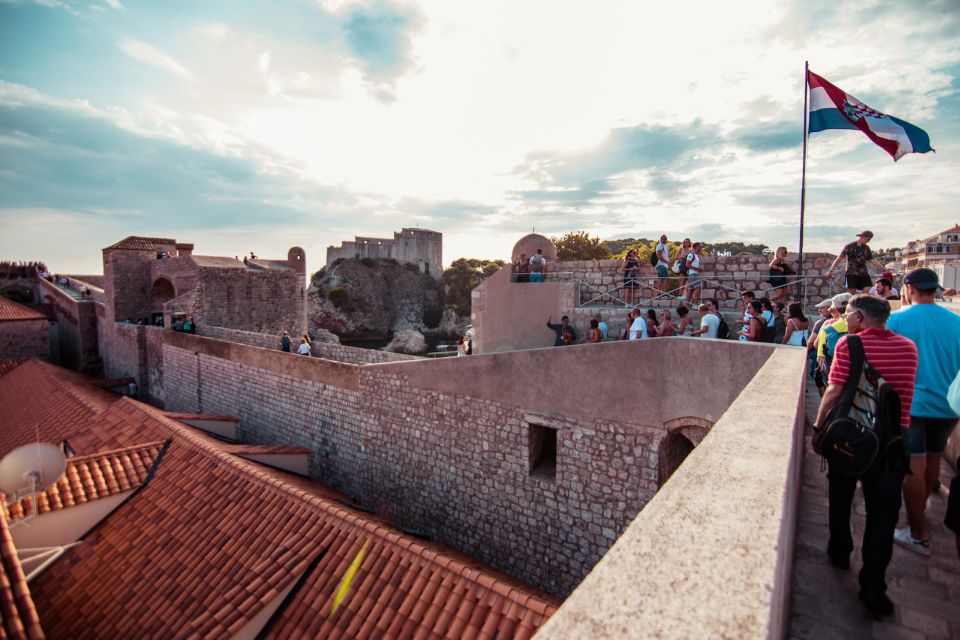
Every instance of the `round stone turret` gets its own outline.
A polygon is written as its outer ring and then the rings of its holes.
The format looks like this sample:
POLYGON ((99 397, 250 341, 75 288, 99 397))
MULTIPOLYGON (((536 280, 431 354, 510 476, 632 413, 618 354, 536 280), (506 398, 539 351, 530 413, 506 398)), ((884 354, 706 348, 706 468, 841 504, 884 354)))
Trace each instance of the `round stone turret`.
POLYGON ((289 249, 287 259, 290 268, 301 274, 306 274, 306 264, 305 251, 300 247, 295 246, 289 249))
POLYGON ((535 233, 531 233, 520 239, 514 246, 510 257, 518 257, 520 253, 524 253, 529 257, 536 253, 537 249, 541 249, 544 257, 550 263, 556 261, 557 251, 555 245, 546 237, 535 233))

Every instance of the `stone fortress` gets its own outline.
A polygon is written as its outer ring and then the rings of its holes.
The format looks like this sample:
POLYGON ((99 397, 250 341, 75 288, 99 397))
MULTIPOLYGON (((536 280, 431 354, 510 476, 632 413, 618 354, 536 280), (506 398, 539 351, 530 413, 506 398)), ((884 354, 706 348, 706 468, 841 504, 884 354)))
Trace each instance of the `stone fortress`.
MULTIPOLYGON (((236 440, 248 446, 294 447, 309 453, 308 475, 346 495, 352 503, 422 537, 432 539, 566 600, 537 637, 781 637, 787 628, 803 447, 804 353, 800 349, 731 341, 678 338, 542 349, 550 335, 542 323, 565 313, 583 323, 596 311, 592 297, 617 281, 615 262, 557 263, 545 238, 526 238, 517 245, 539 244, 551 262, 543 284, 514 283, 506 266, 473 292, 477 355, 436 361, 315 342, 312 359, 276 350, 277 330, 304 326, 302 250, 292 249, 287 259, 244 265, 233 259, 193 256, 192 247, 169 240, 131 237, 105 249, 102 287, 91 285, 90 313, 62 304, 74 316, 93 318, 94 337, 82 322, 74 327, 82 345, 66 350, 82 354, 93 343, 108 379, 136 381, 142 398, 165 411, 202 421, 233 420, 236 440), (199 326, 197 336, 125 321, 143 315, 192 313, 199 326), (643 362, 698 363, 691 372, 676 378, 645 366, 643 362)), ((717 297, 733 303, 733 282, 759 284, 764 266, 752 258, 725 258, 706 266, 706 272, 729 273, 730 284, 716 279, 717 297)), ((612 333, 623 310, 607 304, 612 333)), ((63 295, 63 288, 41 282, 44 296, 63 295)), ((826 296, 831 283, 810 281, 816 295, 826 296)), ((831 256, 809 255, 811 269, 831 256)))
POLYGON ((327 248, 326 266, 331 266, 336 260, 350 258, 393 259, 402 264, 413 264, 421 271, 429 274, 439 281, 442 274, 442 233, 420 228, 404 228, 399 232, 394 232, 394 238, 355 237, 354 241, 343 241, 339 247, 331 246, 327 248))

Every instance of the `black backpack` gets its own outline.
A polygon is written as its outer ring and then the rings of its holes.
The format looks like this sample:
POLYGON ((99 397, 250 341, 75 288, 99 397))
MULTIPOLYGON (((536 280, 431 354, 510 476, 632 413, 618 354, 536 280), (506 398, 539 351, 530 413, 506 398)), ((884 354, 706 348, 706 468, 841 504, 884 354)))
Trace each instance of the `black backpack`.
POLYGON ((649 259, 651 266, 652 266, 656 267, 659 262, 659 260, 656 249, 651 254, 649 259))
POLYGON ((828 414, 825 425, 814 432, 813 449, 831 463, 831 467, 849 476, 859 477, 872 467, 879 455, 885 463, 892 465, 907 465, 901 430, 901 403, 899 395, 867 361, 860 336, 848 335, 846 339, 850 355, 850 374, 838 403, 828 414))
POLYGON ((772 323, 767 324, 766 319, 761 316, 761 320, 763 324, 763 328, 760 341, 768 343, 776 343, 777 324, 778 318, 775 314, 772 323))
POLYGON ((729 326, 721 316, 720 318, 717 331, 717 337, 720 339, 729 339, 730 335, 730 330, 729 326))

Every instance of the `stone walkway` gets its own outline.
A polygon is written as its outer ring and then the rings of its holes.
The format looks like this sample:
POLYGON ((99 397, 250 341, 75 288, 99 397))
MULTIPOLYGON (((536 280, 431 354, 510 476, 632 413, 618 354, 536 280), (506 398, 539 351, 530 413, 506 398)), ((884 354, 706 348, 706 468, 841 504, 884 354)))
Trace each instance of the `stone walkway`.
MULTIPOLYGON (((807 422, 795 566, 791 592, 790 638, 841 639, 893 639, 914 640, 960 638, 960 560, 957 556, 953 533, 944 527, 943 520, 946 503, 946 489, 930 498, 927 515, 933 554, 928 559, 894 544, 893 560, 887 570, 888 594, 897 607, 893 615, 878 622, 868 614, 857 598, 860 544, 864 521, 862 493, 858 489, 854 502, 853 526, 855 550, 851 557, 851 570, 836 570, 829 564, 825 551, 828 535, 826 473, 820 473, 820 459, 810 448, 811 424, 820 400, 813 385, 809 385, 806 404, 807 422)), ((948 488, 952 470, 945 462, 942 466, 941 482, 948 488)), ((901 526, 905 526, 905 512, 901 510, 901 526)))

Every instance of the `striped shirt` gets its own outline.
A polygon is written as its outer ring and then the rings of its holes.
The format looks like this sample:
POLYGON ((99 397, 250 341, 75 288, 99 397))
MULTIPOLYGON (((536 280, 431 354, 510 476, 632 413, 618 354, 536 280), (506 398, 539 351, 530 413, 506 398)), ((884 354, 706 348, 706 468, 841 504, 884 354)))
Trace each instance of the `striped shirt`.
MULTIPOLYGON (((918 360, 917 348, 913 342, 888 330, 871 328, 860 331, 858 335, 862 341, 866 359, 883 377, 899 395, 901 403, 901 425, 905 430, 910 425, 910 411, 913 399, 918 360)), ((847 344, 847 337, 843 336, 838 343, 829 376, 829 384, 844 386, 850 374, 850 356, 847 344)))

